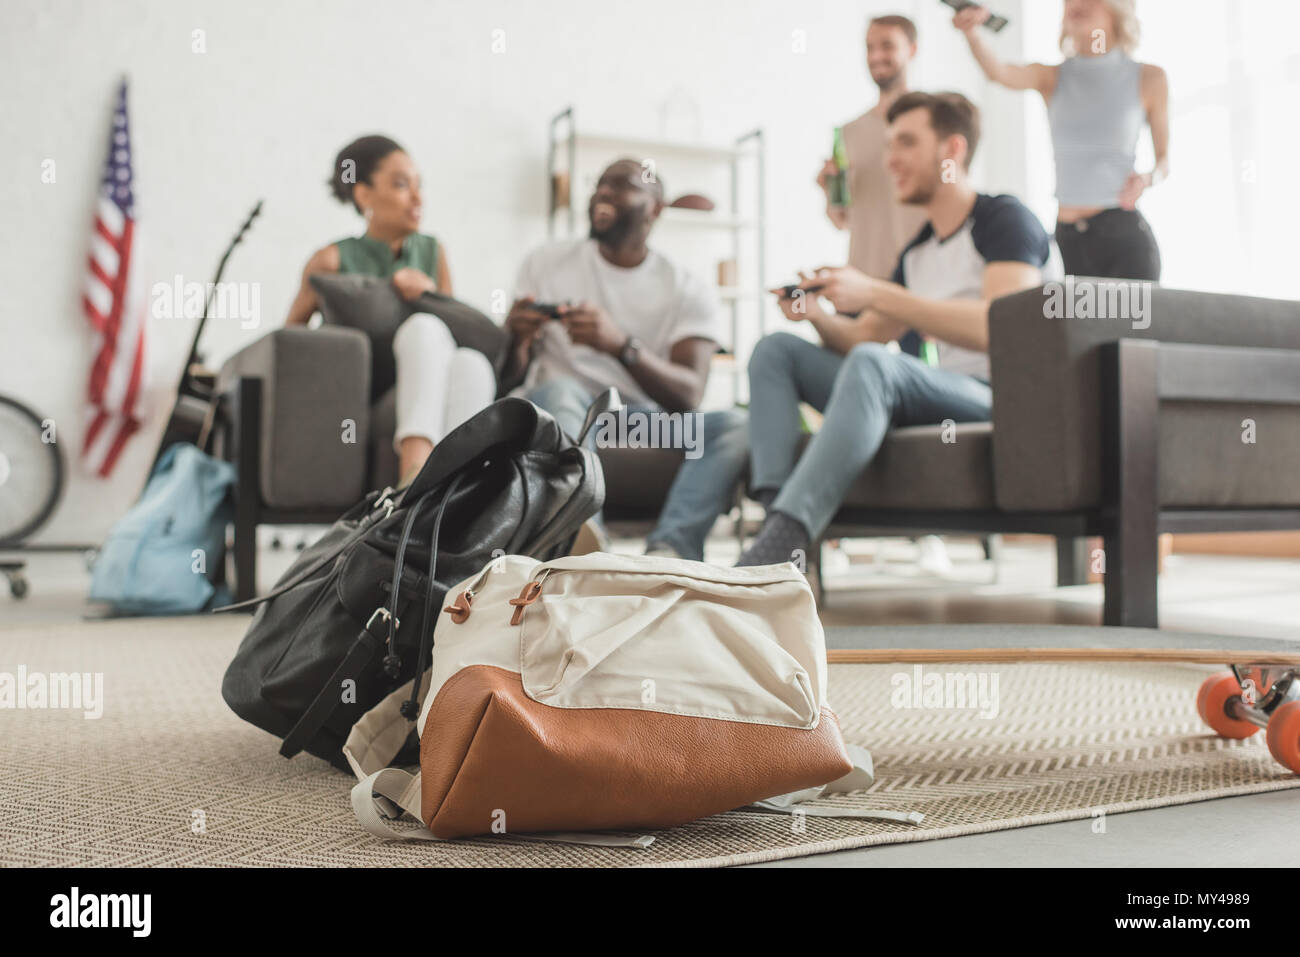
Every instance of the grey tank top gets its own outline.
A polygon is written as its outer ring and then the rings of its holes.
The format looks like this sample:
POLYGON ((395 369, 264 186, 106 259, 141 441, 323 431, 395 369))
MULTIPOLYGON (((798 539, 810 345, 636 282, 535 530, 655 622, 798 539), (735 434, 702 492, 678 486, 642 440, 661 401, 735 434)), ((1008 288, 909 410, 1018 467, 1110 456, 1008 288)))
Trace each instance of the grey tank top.
POLYGON ((1108 207, 1116 206, 1123 184, 1135 165, 1137 141, 1146 120, 1140 92, 1141 66, 1118 49, 1104 55, 1091 57, 1074 56, 1062 62, 1048 111, 1054 147, 1058 200, 1062 205, 1108 207))

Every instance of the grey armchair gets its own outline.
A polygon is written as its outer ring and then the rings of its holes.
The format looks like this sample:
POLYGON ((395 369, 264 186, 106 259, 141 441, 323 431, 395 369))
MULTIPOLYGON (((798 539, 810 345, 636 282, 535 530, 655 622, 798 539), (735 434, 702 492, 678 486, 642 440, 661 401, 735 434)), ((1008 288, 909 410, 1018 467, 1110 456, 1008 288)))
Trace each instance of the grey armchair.
MULTIPOLYGON (((225 402, 228 427, 219 434, 218 453, 236 463, 238 471, 234 530, 235 600, 252 598, 256 585, 256 530, 259 525, 330 523, 368 491, 394 485, 398 479, 398 460, 393 448, 395 421, 393 389, 370 402, 370 341, 364 333, 336 326, 275 329, 231 357, 220 370, 217 387, 225 402)), ((678 450, 603 449, 600 453, 607 477, 605 517, 628 528, 649 528, 661 508, 683 456, 678 450)))

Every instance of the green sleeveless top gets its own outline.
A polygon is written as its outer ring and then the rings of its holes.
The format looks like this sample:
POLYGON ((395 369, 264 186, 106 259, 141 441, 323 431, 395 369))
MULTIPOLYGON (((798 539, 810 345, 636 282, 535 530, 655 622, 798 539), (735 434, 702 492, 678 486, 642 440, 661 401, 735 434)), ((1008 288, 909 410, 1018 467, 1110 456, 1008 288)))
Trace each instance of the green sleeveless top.
POLYGON ((335 244, 339 252, 339 273, 368 275, 386 279, 402 268, 415 268, 436 280, 439 255, 438 242, 433 236, 415 233, 406 239, 399 254, 394 256, 388 243, 364 236, 339 240, 335 244))
MULTIPOLYGON (((394 256, 389 243, 364 236, 339 240, 335 244, 339 252, 339 274, 363 275, 387 279, 400 269, 409 267, 418 269, 436 281, 439 252, 437 240, 431 236, 416 233, 406 239, 399 254, 394 256)), ((392 351, 392 340, 396 329, 391 329, 382 334, 375 330, 368 330, 372 340, 371 400, 376 400, 392 387, 396 379, 395 363, 392 351)))

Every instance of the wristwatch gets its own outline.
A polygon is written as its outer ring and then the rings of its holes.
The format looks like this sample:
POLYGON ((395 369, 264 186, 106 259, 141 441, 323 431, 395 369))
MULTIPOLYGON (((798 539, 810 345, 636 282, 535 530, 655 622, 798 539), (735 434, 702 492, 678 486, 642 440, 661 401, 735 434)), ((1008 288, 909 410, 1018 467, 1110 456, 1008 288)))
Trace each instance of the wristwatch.
POLYGON ((634 337, 629 336, 624 344, 621 348, 618 354, 618 360, 625 368, 630 368, 637 362, 641 348, 641 343, 634 337))

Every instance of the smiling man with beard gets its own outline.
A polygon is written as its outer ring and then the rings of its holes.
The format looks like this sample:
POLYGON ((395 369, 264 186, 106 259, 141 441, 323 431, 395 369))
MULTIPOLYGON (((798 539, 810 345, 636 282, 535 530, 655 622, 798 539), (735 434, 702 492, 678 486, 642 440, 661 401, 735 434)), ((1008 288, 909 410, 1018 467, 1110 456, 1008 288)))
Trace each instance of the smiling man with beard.
MULTIPOLYGON (((716 296, 708 285, 646 244, 665 203, 662 182, 641 162, 622 158, 603 171, 589 203, 590 232, 586 239, 551 242, 529 253, 519 272, 515 301, 505 322, 511 345, 503 375, 505 384, 518 383, 513 391, 550 412, 569 435, 578 435, 591 400, 610 386, 618 389, 630 413, 693 412, 703 397, 713 354, 717 351, 719 317, 716 296)), ((743 470, 747 456, 745 415, 740 411, 705 412, 701 421, 703 455, 684 460, 657 526, 648 539, 648 552, 701 560, 704 540, 717 516, 729 506, 731 491, 743 470)))

